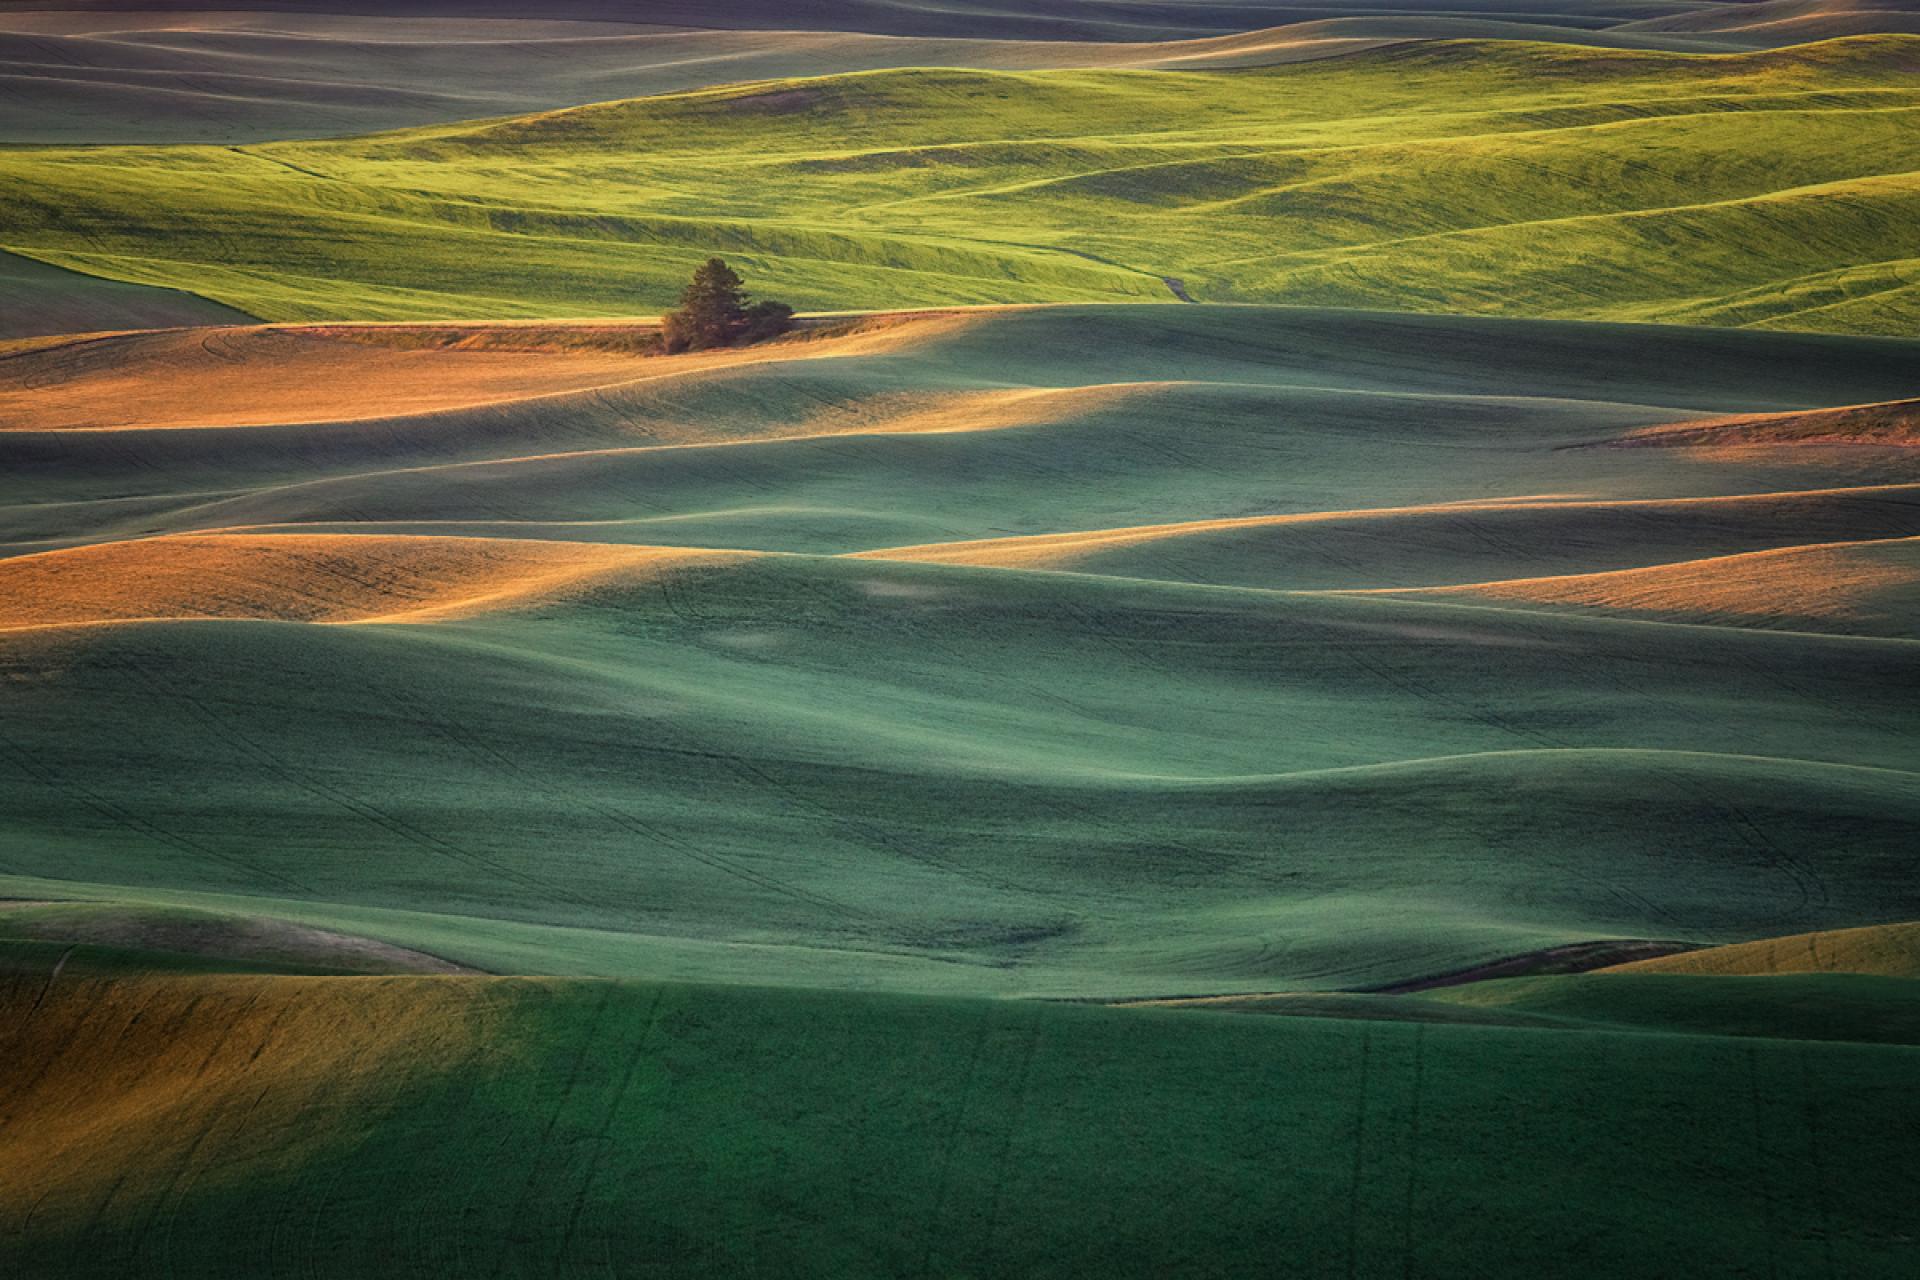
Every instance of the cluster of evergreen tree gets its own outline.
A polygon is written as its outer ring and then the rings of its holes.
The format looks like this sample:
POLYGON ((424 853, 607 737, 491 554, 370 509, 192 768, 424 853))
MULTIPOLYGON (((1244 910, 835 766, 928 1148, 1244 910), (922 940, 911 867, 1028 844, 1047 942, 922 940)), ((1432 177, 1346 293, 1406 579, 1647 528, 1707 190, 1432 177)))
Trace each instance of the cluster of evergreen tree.
POLYGON ((787 332, 792 326, 794 310, 784 303, 768 300, 749 303, 741 277, 716 256, 698 268, 680 299, 680 306, 663 317, 663 347, 668 354, 757 342, 787 332))

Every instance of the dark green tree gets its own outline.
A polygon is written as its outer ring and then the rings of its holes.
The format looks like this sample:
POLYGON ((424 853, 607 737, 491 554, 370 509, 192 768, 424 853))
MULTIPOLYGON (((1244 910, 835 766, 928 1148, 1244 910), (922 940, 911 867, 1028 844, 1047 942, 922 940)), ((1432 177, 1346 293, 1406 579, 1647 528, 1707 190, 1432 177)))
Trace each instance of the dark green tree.
POLYGON ((742 342, 755 342, 786 332, 792 326, 792 309, 779 302, 762 301, 749 306, 741 277, 721 259, 713 257, 697 269, 680 299, 680 307, 663 317, 663 346, 668 353, 700 350, 742 342))
POLYGON ((790 306, 780 302, 769 300, 762 300, 747 307, 738 341, 744 344, 754 343, 786 332, 792 328, 794 311, 790 306))

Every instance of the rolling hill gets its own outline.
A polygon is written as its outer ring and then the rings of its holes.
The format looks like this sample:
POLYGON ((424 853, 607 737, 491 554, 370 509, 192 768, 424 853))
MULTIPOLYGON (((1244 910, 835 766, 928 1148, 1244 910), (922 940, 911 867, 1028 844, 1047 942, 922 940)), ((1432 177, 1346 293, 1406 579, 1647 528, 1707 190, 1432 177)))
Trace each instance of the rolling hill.
POLYGON ((360 7, 233 3, 218 13, 143 4, 120 8, 41 0, 28 10, 0 10, 0 82, 9 93, 9 140, 18 143, 247 142, 342 135, 752 81, 906 67, 1211 69, 1279 64, 1421 38, 1513 39, 1685 52, 1732 52, 1848 35, 1920 31, 1912 0, 1790 0, 1786 3, 1464 1, 1431 10, 1357 4, 955 6, 863 4, 546 5, 532 16, 521 6, 434 2, 360 7))
MULTIPOLYGON (((13 91, 10 141, 39 143, 246 142, 338 135, 546 109, 731 83, 915 66, 1024 70, 1073 67, 1202 68, 1268 64, 1368 46, 1370 37, 1306 28, 1130 43, 821 31, 712 29, 712 13, 698 28, 522 17, 489 19, 291 12, 196 14, 185 20, 163 14, 0 14, 0 81, 13 91)), ((1691 47, 1697 37, 1623 37, 1629 45, 1691 47)))
POLYGON ((1663 574, 1678 608, 1713 618, 1727 575, 1687 585, 1702 553, 1792 564, 1839 540, 1897 547, 1920 532, 1910 449, 1876 442, 1613 449, 1648 428, 1893 400, 1912 383, 1910 342, 1295 309, 1149 306, 968 311, 822 320, 771 346, 710 356, 648 357, 634 325, 240 327, 16 343, 0 366, 7 803, 11 892, 295 920, 490 969, 765 980, 855 984, 879 967, 897 989, 1118 996, 1371 985, 1594 938, 1741 939, 1920 916, 1902 869, 1916 827, 1905 671, 1916 632, 1909 600, 1863 630, 1835 613, 1826 634, 1587 617, 1583 597, 1542 595, 1521 609, 1479 583, 1663 574))
POLYGON ((181 289, 272 320, 578 316, 649 313, 668 303, 694 263, 717 249, 741 261, 763 291, 814 308, 1191 298, 1897 334, 1913 333, 1914 111, 1917 37, 1874 35, 1746 55, 1701 56, 1506 42, 1430 41, 1283 67, 1223 72, 898 70, 740 86, 346 140, 237 147, 30 148, 0 153, 0 247, 44 262, 136 284, 181 289))

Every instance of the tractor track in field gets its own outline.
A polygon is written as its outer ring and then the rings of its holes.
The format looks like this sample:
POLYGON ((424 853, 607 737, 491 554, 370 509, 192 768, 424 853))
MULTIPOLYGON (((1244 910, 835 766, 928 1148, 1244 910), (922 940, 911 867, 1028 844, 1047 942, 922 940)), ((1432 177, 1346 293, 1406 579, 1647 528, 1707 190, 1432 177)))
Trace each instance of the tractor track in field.
POLYGON ((953 1096, 951 1120, 940 1143, 938 1166, 924 1221, 919 1225, 924 1242, 916 1274, 924 1277, 933 1276, 934 1254, 941 1236, 938 1226, 950 1192, 955 1154, 963 1142, 962 1129, 968 1111, 972 1104, 983 1051, 990 1036, 998 1010, 990 1007, 978 1014, 962 1082, 953 1096))
POLYGON ((229 719, 186 691, 168 688, 143 666, 129 659, 119 665, 139 680, 158 701, 177 703, 207 724, 216 735, 292 787, 358 817, 416 847, 566 901, 590 908, 593 904, 566 889, 549 884, 497 860, 454 843, 388 811, 370 801, 323 782, 308 771, 295 769, 269 748, 233 727, 229 719))
POLYGON ((607 1150, 613 1144, 609 1134, 614 1122, 621 1116, 623 1106, 641 1066, 648 1059, 648 1045, 656 1030, 667 987, 656 986, 647 1014, 630 1051, 625 1054, 626 1063, 618 1085, 614 1089, 592 1139, 575 1194, 572 1198, 567 1221, 554 1252, 555 1274, 563 1274, 568 1251, 577 1234, 586 1209, 589 1194, 604 1162, 607 1150))
MULTIPOLYGON (((541 1176, 562 1117, 578 1086, 591 1046, 600 1038, 608 1007, 615 990, 611 984, 603 984, 598 994, 598 998, 575 1047, 563 1086, 548 1108, 545 1124, 531 1150, 522 1155, 527 1172, 506 1218, 508 1237, 513 1235, 541 1185, 541 1176)), ((499 1277, 507 1263, 507 1254, 497 1252, 489 1276, 499 1277)))
POLYGON ((35 761, 25 749, 6 737, 0 735, 0 749, 13 758, 23 774, 56 792, 73 796, 84 806, 118 826, 190 855, 224 866, 248 879, 265 879, 282 888, 305 894, 308 888, 295 880, 231 855, 224 854, 136 814, 90 787, 35 761))

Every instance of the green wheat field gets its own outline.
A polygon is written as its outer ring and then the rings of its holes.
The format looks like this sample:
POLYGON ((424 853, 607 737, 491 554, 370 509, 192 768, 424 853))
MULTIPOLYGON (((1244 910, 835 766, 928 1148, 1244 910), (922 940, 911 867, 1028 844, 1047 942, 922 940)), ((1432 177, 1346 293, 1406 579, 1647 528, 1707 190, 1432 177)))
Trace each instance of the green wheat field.
POLYGON ((1914 1277, 1920 1268, 1920 13, 1913 0, 1272 0, 603 0, 342 2, 0 1, 0 1277, 341 1277, 1914 1277), (668 355, 661 319, 711 257, 799 312, 787 333, 668 355))

